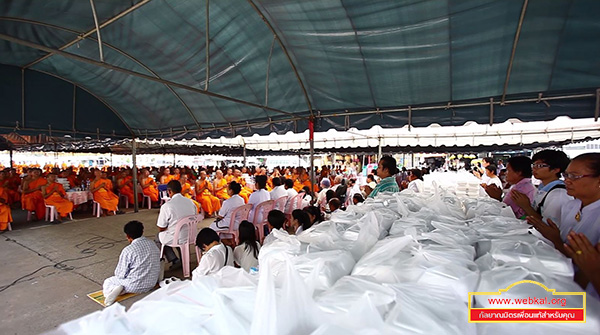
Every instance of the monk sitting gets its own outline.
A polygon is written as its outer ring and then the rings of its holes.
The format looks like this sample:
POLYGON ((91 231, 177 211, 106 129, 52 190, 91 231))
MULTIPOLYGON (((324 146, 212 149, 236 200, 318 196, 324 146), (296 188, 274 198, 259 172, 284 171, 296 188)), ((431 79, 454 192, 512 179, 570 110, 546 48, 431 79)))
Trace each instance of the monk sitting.
POLYGON ((41 169, 33 168, 28 170, 28 177, 24 180, 23 187, 23 194, 22 199, 23 209, 30 211, 35 211, 37 220, 42 220, 45 215, 45 207, 44 198, 41 190, 47 183, 46 179, 41 178, 41 169))
POLYGON ((21 192, 18 190, 22 183, 22 181, 20 177, 15 168, 11 168, 7 175, 8 182, 6 191, 8 192, 9 199, 9 203, 12 207, 13 204, 21 202, 21 192))
POLYGON ((244 199, 245 203, 248 203, 249 196, 252 194, 252 190, 246 186, 246 180, 242 175, 241 171, 237 169, 234 170, 235 181, 242 186, 242 190, 240 191, 239 195, 244 199))
POLYGON ((135 198, 133 188, 133 178, 132 176, 128 174, 127 170, 122 170, 124 171, 121 171, 119 179, 117 181, 117 185, 119 189, 119 193, 123 195, 127 196, 128 200, 129 203, 133 205, 135 200, 135 198))
POLYGON ((213 191, 216 197, 220 199, 221 201, 229 199, 230 197, 227 192, 228 184, 225 178, 224 179, 223 173, 221 170, 217 170, 216 173, 216 177, 214 181, 213 182, 213 191))
POLYGON ((150 197, 151 201, 155 203, 159 201, 159 193, 157 187, 157 185, 153 178, 150 177, 150 173, 147 169, 143 169, 142 172, 140 183, 142 188, 143 194, 150 197))
POLYGON ((54 206, 60 217, 58 221, 61 222, 66 217, 73 211, 74 204, 66 198, 66 193, 62 184, 56 182, 57 176, 53 172, 47 176, 48 184, 42 188, 42 193, 45 199, 45 203, 48 205, 54 206))
POLYGON ((8 203, 9 196, 6 188, 0 185, 0 231, 4 231, 8 229, 8 225, 12 220, 11 209, 8 203))
POLYGON ((182 187, 181 194, 185 197, 189 199, 193 202, 197 209, 197 213, 201 213, 201 207, 200 203, 195 200, 195 194, 194 190, 189 182, 188 183, 187 175, 181 175, 179 181, 182 187))
POLYGON ((169 168, 165 168, 159 180, 160 184, 165 184, 165 185, 172 180, 174 180, 174 178, 175 176, 170 174, 170 170, 169 168))
POLYGON ((220 210, 221 206, 221 203, 218 197, 214 196, 212 192, 213 186, 207 178, 206 171, 202 170, 199 178, 196 182, 196 199, 201 205, 205 212, 209 217, 220 210))
MULTIPOLYGON (((108 215, 111 215, 118 210, 118 196, 112 192, 112 182, 108 179, 102 177, 102 171, 97 169, 94 172, 95 179, 91 183, 90 193, 92 192, 94 200, 99 203, 101 208, 108 212, 108 215)), ((103 212, 102 216, 106 215, 103 212)))

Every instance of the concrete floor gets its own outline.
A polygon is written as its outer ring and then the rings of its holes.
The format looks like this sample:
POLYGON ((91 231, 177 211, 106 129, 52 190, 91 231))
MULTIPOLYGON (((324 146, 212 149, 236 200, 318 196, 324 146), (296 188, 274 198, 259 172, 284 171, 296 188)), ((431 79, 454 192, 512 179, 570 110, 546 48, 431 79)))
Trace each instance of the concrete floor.
MULTIPOLYGON (((136 220, 143 222, 145 227, 144 235, 152 240, 158 231, 156 224, 159 209, 143 210, 135 214, 130 210, 125 214, 116 216, 96 218, 89 213, 75 213, 74 220, 54 225, 47 222, 25 222, 25 212, 13 209, 13 231, 2 233, 0 237, 0 321, 2 334, 39 334, 53 329, 65 322, 104 308, 87 297, 87 294, 101 289, 103 280, 113 274, 120 252, 128 243, 123 232, 123 227, 126 222, 136 220)), ((121 302, 127 308, 148 294, 142 294, 121 302)), ((166 271, 165 276, 183 277, 181 269, 172 272, 166 271)), ((192 269, 196 268, 195 253, 191 249, 192 269)), ((208 226, 212 220, 207 218, 198 228, 208 226)))

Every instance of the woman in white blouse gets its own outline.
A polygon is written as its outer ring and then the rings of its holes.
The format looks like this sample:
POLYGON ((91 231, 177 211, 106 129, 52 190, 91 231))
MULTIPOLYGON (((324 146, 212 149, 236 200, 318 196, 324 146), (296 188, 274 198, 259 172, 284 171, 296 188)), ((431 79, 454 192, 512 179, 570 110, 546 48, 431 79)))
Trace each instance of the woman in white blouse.
POLYGON ((259 242, 257 241, 255 228, 253 224, 246 220, 243 220, 239 226, 239 240, 240 244, 234 249, 234 261, 236 265, 242 268, 247 272, 249 272, 250 268, 258 266, 258 256, 260 248, 259 242))

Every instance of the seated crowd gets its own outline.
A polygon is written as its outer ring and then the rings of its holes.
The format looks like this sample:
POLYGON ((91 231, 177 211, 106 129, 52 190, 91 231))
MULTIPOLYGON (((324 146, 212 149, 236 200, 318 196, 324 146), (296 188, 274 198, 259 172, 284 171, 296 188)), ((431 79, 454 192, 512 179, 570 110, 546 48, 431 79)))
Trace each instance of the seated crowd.
MULTIPOLYGON (((373 174, 368 175, 365 185, 360 186, 355 172, 325 167, 315 169, 316 185, 311 185, 309 171, 303 168, 274 169, 269 175, 265 168, 235 168, 220 169, 209 167, 196 170, 186 167, 181 168, 142 169, 138 180, 144 194, 158 207, 163 195, 159 196, 160 185, 165 184, 168 201, 161 207, 157 224, 160 231, 156 241, 160 246, 172 242, 175 223, 181 218, 201 212, 216 218, 209 228, 201 229, 196 238, 196 245, 203 253, 198 266, 193 272, 194 276, 211 274, 228 265, 236 265, 249 272, 258 266, 258 254, 261 247, 274 241, 281 234, 301 234, 311 227, 352 205, 357 205, 384 192, 398 192, 406 189, 417 193, 426 191, 423 175, 428 171, 419 169, 399 170, 393 157, 383 156, 373 174), (250 212, 242 221, 232 217, 235 210, 247 204, 251 206, 250 212), (257 211, 258 206, 270 201, 272 205, 267 212, 257 211), (233 229, 237 236, 227 236, 233 229), (260 226, 265 221, 267 228, 260 226)), ((575 281, 591 295, 597 298, 600 281, 600 153, 582 154, 570 160, 562 151, 542 150, 532 157, 516 156, 508 159, 506 166, 489 158, 484 159, 481 170, 474 173, 481 179, 481 190, 491 197, 505 203, 519 219, 526 220, 531 226, 531 232, 573 260, 576 267, 575 281), (532 182, 532 177, 541 182, 537 187, 532 182)), ((6 229, 6 223, 10 221, 10 206, 20 201, 25 209, 38 213, 40 202, 53 203, 61 217, 73 209, 65 200, 63 184, 56 182, 58 176, 65 178, 69 186, 74 187, 88 183, 96 201, 108 212, 115 211, 118 198, 115 194, 127 195, 129 203, 135 201, 133 190, 131 169, 92 170, 80 169, 77 175, 72 168, 61 171, 48 171, 44 176, 41 169, 31 168, 22 181, 14 168, 0 172, 0 229, 6 229)), ((112 280, 105 286, 106 294, 112 297, 122 292, 134 292, 138 287, 128 288, 129 283, 112 280)), ((126 227, 125 232, 131 243, 131 249, 148 250, 138 246, 139 228, 126 227)), ((164 255, 174 268, 182 263, 175 253, 166 246, 164 255)), ((123 271, 120 264, 115 272, 116 278, 123 271)))

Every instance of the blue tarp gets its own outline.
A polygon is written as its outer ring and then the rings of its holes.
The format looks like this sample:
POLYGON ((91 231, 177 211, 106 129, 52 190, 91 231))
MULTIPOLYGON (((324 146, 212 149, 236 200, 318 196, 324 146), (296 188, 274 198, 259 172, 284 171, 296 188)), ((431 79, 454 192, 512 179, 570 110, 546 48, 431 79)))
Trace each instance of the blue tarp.
POLYGON ((317 130, 402 126, 409 122, 415 126, 463 124, 467 121, 502 122, 510 118, 525 120, 550 120, 563 114, 575 118, 595 116, 596 90, 600 85, 600 0, 442 0, 414 1, 306 0, 302 1, 230 0, 210 1, 207 16, 207 0, 94 1, 103 44, 103 64, 99 65, 100 55, 91 7, 88 1, 0 1, 0 131, 41 132, 79 136, 195 137, 245 135, 306 130, 310 114, 316 117, 317 130), (545 97, 572 97, 543 103, 536 100, 540 92, 545 97), (496 103, 491 121, 489 102, 492 97, 496 103), (514 58, 506 91, 507 73, 513 52, 514 58), (206 53, 207 19, 210 57, 206 53), (65 52, 47 56, 50 49, 65 52), (499 105, 503 95, 508 103, 499 105), (206 92, 207 67, 209 80, 206 92))

